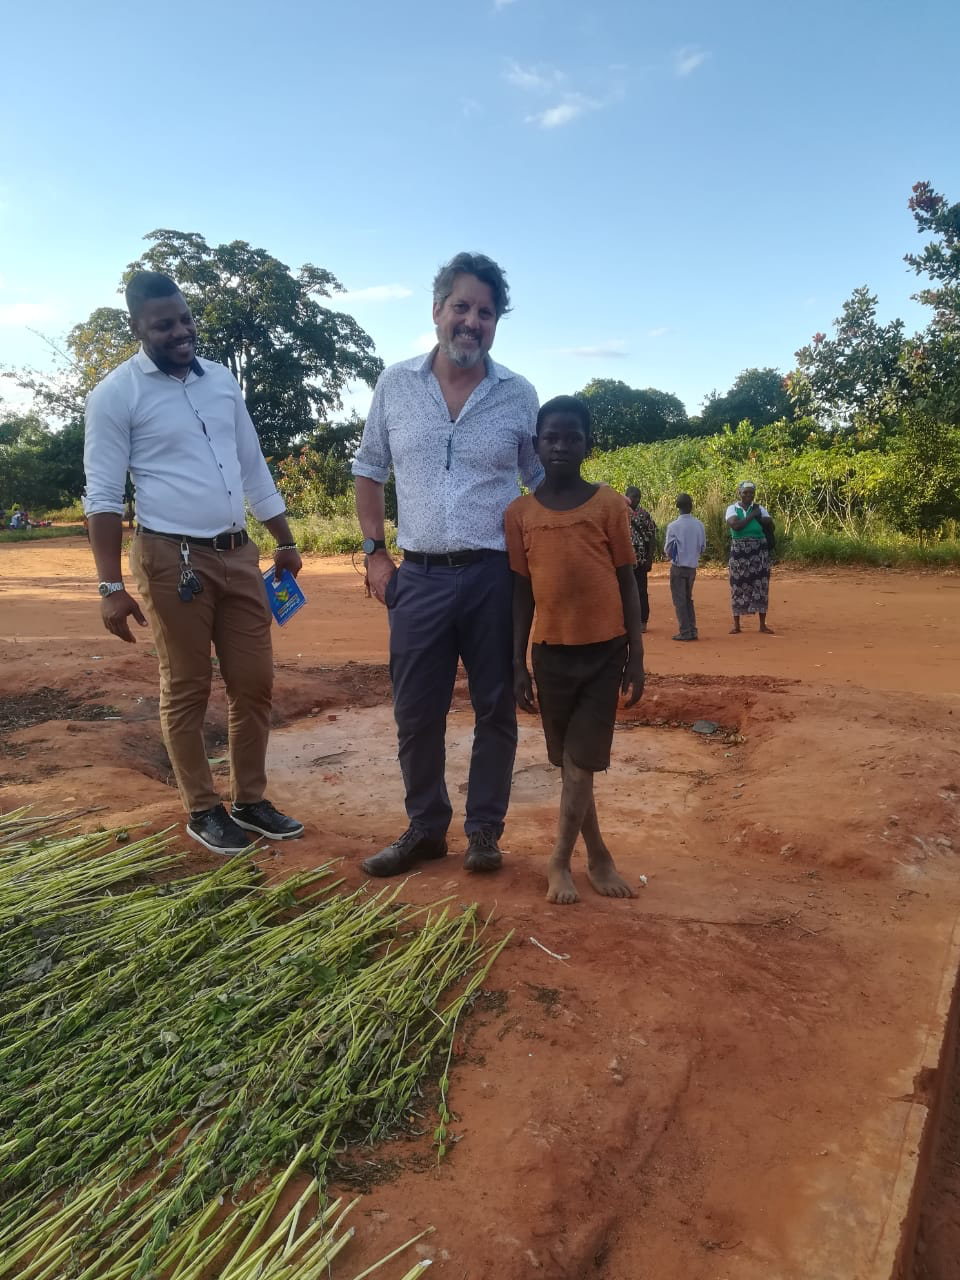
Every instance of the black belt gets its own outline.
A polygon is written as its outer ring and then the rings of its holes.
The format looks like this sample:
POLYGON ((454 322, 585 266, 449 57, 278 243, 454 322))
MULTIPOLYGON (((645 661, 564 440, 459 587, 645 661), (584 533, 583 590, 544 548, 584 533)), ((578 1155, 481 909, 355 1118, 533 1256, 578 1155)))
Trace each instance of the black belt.
POLYGON ((503 556, 507 553, 490 549, 475 549, 458 551, 447 553, 432 553, 428 554, 404 550, 403 555, 404 560, 421 565, 433 566, 462 567, 493 557, 503 556))
POLYGON ((249 536, 246 530, 222 533, 212 538, 208 538, 157 531, 138 525, 138 532, 169 539, 179 542, 185 541, 190 545, 216 549, 221 551, 235 549, 245 546, 249 540, 249 536))

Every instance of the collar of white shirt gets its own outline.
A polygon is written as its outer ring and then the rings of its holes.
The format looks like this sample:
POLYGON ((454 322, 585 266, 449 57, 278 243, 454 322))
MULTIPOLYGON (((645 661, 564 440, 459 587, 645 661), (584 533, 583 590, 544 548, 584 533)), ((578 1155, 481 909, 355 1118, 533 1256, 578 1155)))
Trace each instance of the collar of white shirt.
MULTIPOLYGON (((133 358, 141 371, 147 374, 158 374, 162 376, 174 376, 165 374, 147 354, 142 346, 133 358)), ((185 380, 189 382, 191 374, 200 377, 205 376, 205 372, 196 356, 194 357, 190 372, 185 380)))
MULTIPOLYGON (((485 355, 486 378, 494 378, 498 381, 507 381, 517 376, 514 372, 494 361, 490 356, 485 355)), ((437 344, 423 358, 418 370, 420 377, 426 380, 433 371, 433 362, 439 348, 437 344)))

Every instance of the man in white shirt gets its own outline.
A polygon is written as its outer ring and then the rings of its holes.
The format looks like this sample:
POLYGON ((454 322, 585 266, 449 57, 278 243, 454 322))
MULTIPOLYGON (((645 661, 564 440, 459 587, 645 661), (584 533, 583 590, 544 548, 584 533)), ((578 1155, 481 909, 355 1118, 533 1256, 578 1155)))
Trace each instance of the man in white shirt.
POLYGON ((187 834, 209 849, 229 856, 246 848, 253 832, 277 840, 301 835, 303 824, 281 813, 265 798, 265 760, 272 700, 271 614, 259 565, 259 552, 247 536, 244 497, 278 542, 274 573, 298 573, 303 566, 237 382, 225 366, 196 357, 197 331, 188 305, 171 277, 155 272, 136 272, 125 289, 131 328, 142 349, 109 374, 87 397, 84 459, 89 537, 100 579, 101 615, 106 629, 126 642, 134 642, 128 619, 145 627, 147 619, 121 579, 121 552, 125 481, 128 470, 135 483, 138 527, 130 553, 130 565, 153 630, 161 676, 160 717, 164 739, 188 819, 187 834), (211 643, 216 650, 227 693, 232 809, 228 814, 213 783, 202 730, 212 678, 211 643))
POLYGON ((531 383, 488 358, 499 320, 508 308, 509 294, 503 271, 486 255, 461 253, 444 266, 434 280, 433 318, 438 341, 431 353, 390 366, 379 379, 353 468, 371 594, 388 608, 390 623, 390 666, 409 829, 362 864, 368 875, 384 876, 405 873, 422 860, 444 857, 452 811, 445 781, 445 728, 460 658, 467 672, 475 725, 466 799, 467 871, 497 871, 503 859, 498 845, 509 799, 517 737, 512 660, 512 585, 503 525, 504 510, 519 493, 518 475, 534 490, 544 477, 533 447, 538 401, 531 383), (384 538, 384 487, 392 467, 397 485, 398 541, 404 559, 398 570, 386 550, 384 538))
POLYGON ((673 636, 674 641, 693 641, 699 639, 693 600, 693 587, 700 558, 706 547, 704 523, 692 515, 692 497, 684 492, 677 496, 676 505, 681 515, 667 526, 664 548, 665 554, 671 561, 670 576, 671 595, 678 621, 678 633, 673 636))

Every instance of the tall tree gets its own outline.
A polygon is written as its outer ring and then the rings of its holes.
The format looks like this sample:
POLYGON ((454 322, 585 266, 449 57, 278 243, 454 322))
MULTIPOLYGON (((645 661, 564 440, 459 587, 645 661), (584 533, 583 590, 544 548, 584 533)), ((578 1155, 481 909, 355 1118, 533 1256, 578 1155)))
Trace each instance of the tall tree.
POLYGON ((718 431, 725 425, 735 425, 747 419, 757 428, 773 422, 793 419, 793 406, 784 384, 784 375, 774 368, 747 368, 739 374, 730 390, 722 396, 714 392, 707 397, 700 418, 701 431, 705 434, 718 431))
POLYGON ((918 275, 927 275, 933 286, 921 290, 913 297, 934 309, 934 318, 926 330, 908 343, 906 360, 913 382, 916 402, 927 415, 934 415, 954 424, 960 423, 960 202, 952 205, 927 182, 916 183, 909 203, 919 234, 931 234, 934 238, 917 254, 907 254, 904 259, 918 275))
POLYGON ((82 451, 82 426, 73 423, 55 432, 34 412, 8 414, 0 419, 0 507, 7 510, 16 502, 33 511, 43 511, 72 501, 80 494, 83 484, 82 451))
POLYGON ((154 243, 137 262, 130 264, 125 279, 137 268, 164 271, 177 281, 196 316, 200 354, 229 366, 239 383, 267 454, 286 454, 294 441, 305 436, 342 405, 342 392, 349 381, 360 380, 372 386, 383 367, 366 332, 348 315, 322 306, 319 300, 344 289, 330 272, 307 263, 295 273, 272 255, 241 240, 212 247, 199 234, 157 229, 144 237, 154 243))
POLYGON ((909 392, 910 378, 904 362, 904 324, 899 318, 881 326, 876 317, 878 298, 861 285, 843 305, 841 316, 836 319, 836 336, 830 339, 823 333, 816 333, 811 342, 796 352, 797 368, 787 379, 789 394, 797 412, 843 427, 882 423, 898 412, 909 392))
POLYGON ((644 443, 685 434, 690 428, 684 405, 676 396, 653 388, 642 390, 630 387, 621 380, 594 379, 577 393, 587 404, 590 409, 596 446, 603 451, 637 443, 644 443))

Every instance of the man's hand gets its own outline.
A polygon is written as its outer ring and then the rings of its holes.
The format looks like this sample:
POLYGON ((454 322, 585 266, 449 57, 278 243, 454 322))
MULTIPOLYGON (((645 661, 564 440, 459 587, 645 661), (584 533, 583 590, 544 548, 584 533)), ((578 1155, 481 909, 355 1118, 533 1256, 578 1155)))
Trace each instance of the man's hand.
POLYGON ((288 569, 296 579, 302 568, 302 558, 296 548, 287 548, 282 550, 278 549, 274 552, 274 583, 278 582, 284 570, 288 569))
POLYGON ((367 581, 371 595, 382 604, 385 604, 385 590, 397 567, 391 557, 386 550, 380 550, 367 557, 366 562, 367 581))
POLYGON ((525 664, 514 668, 514 693, 517 704, 520 709, 528 713, 537 713, 537 708, 534 698, 533 688, 530 674, 525 664))
POLYGON ((107 630, 125 642, 136 643, 135 637, 131 632, 127 619, 132 615, 140 626, 146 626, 147 622, 138 603, 125 591, 118 591, 101 599, 101 614, 104 625, 107 630))
POLYGON ((628 708, 634 706, 640 699, 644 691, 645 677, 643 666, 643 655, 642 650, 635 655, 631 652, 626 663, 621 684, 621 693, 628 698, 624 706, 628 708))

